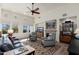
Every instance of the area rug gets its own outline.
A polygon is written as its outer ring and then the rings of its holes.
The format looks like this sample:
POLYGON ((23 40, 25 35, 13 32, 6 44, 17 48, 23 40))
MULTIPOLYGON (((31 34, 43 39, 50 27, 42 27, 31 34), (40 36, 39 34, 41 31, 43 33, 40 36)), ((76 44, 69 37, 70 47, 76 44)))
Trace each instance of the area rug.
POLYGON ((56 42, 55 46, 49 47, 44 47, 41 43, 41 39, 38 40, 34 42, 33 42, 29 40, 28 40, 23 44, 28 45, 29 45, 33 47, 34 49, 35 47, 35 55, 52 55, 62 46, 60 44, 56 42))

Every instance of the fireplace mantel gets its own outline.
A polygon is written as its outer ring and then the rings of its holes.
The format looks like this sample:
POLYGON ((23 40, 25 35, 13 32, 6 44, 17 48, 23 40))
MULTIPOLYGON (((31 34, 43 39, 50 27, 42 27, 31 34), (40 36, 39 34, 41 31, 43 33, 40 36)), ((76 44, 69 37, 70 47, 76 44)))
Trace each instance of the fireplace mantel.
POLYGON ((54 29, 46 29, 45 32, 47 33, 56 32, 58 30, 54 29))

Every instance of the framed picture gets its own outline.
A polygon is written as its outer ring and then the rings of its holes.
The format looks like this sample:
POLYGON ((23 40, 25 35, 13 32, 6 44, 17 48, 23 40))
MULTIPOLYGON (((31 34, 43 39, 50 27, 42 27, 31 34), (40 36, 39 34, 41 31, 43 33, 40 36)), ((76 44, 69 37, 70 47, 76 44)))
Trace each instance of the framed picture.
POLYGON ((14 33, 18 33, 18 26, 14 24, 13 23, 12 28, 14 32, 14 33))
POLYGON ((46 22, 46 28, 48 29, 52 29, 50 28, 56 29, 56 20, 51 20, 46 22))

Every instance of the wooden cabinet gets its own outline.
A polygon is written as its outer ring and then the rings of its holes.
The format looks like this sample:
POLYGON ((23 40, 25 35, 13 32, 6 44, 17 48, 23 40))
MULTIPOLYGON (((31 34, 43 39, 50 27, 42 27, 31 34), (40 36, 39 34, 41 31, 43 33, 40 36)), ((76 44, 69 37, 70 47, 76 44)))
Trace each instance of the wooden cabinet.
POLYGON ((36 29, 37 34, 37 38, 41 38, 44 37, 44 27, 37 27, 37 31, 36 29))
POLYGON ((74 23, 72 22, 64 22, 66 23, 62 23, 62 31, 60 31, 60 42, 70 43, 73 38, 74 27, 74 23))
POLYGON ((37 32, 37 37, 40 38, 44 36, 44 33, 42 32, 37 32))
MULTIPOLYGON (((70 43, 73 38, 73 35, 64 35, 60 34, 60 42, 69 43, 70 43)), ((62 33, 62 32, 61 31, 61 33, 62 33)))

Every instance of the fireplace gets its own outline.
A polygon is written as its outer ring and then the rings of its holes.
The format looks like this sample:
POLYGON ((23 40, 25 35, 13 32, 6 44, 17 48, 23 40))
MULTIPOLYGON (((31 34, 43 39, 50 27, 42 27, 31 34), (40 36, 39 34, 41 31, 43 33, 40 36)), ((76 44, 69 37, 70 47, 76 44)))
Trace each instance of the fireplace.
POLYGON ((50 36, 49 35, 49 33, 46 33, 46 37, 50 36))
POLYGON ((48 29, 44 30, 46 31, 46 37, 48 37, 50 33, 55 32, 56 32, 56 29, 48 29))

